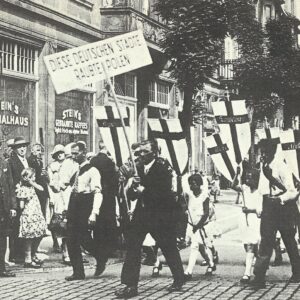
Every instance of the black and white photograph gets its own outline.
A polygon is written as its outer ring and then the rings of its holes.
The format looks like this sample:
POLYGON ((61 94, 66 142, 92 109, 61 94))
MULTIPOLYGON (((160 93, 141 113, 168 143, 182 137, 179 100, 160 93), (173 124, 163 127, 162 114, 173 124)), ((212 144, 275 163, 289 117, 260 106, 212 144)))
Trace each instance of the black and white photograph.
POLYGON ((300 0, 0 0, 0 300, 110 300, 115 299, 172 300, 300 300, 300 0))

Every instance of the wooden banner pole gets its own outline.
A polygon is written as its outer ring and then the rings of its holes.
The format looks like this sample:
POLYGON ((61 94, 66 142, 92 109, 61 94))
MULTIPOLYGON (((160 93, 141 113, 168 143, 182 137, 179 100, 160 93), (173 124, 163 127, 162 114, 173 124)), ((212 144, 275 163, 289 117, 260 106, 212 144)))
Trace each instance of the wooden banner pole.
POLYGON ((129 141, 129 140, 125 126, 125 124, 122 116, 121 113, 117 97, 115 92, 114 87, 112 83, 109 75, 106 68, 105 64, 102 61, 102 65, 106 78, 106 79, 110 87, 110 89, 112 92, 113 98, 119 115, 124 132, 125 137, 129 152, 131 161, 132 161, 133 166, 135 175, 137 176, 137 172, 136 165, 134 161, 133 155, 129 141))

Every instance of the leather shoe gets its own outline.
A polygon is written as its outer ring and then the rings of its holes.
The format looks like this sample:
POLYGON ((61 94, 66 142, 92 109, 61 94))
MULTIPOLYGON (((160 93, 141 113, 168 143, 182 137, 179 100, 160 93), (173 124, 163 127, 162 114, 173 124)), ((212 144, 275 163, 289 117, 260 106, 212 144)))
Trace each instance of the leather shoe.
POLYGON ((101 265, 103 264, 99 265, 97 263, 96 269, 94 275, 96 277, 100 276, 105 270, 105 265, 101 265))
POLYGON ((131 298, 137 296, 138 292, 138 290, 136 286, 126 286, 126 287, 119 290, 115 292, 116 297, 118 298, 122 298, 126 299, 131 298))
POLYGON ((266 288, 266 284, 264 280, 260 280, 255 278, 249 282, 249 286, 254 289, 256 290, 266 288))
POLYGON ((0 272, 0 277, 5 278, 17 277, 16 276, 16 275, 17 274, 13 273, 7 271, 4 271, 0 272))
POLYGON ((172 285, 171 285, 166 289, 170 292, 172 292, 181 291, 183 284, 184 283, 179 283, 173 282, 172 285))
POLYGON ((187 273, 187 275, 185 272, 184 276, 184 280, 187 281, 193 280, 192 279, 192 274, 187 273))
POLYGON ((299 283, 300 281, 300 275, 296 276, 298 275, 292 275, 290 279, 289 278, 288 283, 299 283))
POLYGON ((84 274, 80 275, 71 274, 73 275, 65 277, 65 280, 68 281, 83 280, 85 279, 85 275, 84 274))

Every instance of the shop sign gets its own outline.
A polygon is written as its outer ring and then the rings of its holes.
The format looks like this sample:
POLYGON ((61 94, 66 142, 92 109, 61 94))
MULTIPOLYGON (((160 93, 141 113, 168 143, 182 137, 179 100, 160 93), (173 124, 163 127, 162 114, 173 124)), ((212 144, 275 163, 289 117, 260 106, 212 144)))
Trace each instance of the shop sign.
POLYGON ((17 126, 28 127, 29 123, 29 117, 20 114, 20 111, 22 111, 18 105, 13 101, 0 101, 0 125, 4 125, 9 126, 9 125, 13 126, 17 126))
POLYGON ((88 132, 89 126, 87 122, 82 121, 82 114, 79 110, 71 109, 67 109, 62 111, 61 118, 57 119, 55 119, 55 133, 58 134, 62 133, 78 135, 88 135, 88 132))
POLYGON ((86 85, 105 79, 107 74, 112 77, 151 64, 152 60, 145 40, 142 31, 138 30, 93 43, 71 49, 50 55, 44 57, 44 61, 48 70, 56 91, 58 94, 83 87, 86 85))

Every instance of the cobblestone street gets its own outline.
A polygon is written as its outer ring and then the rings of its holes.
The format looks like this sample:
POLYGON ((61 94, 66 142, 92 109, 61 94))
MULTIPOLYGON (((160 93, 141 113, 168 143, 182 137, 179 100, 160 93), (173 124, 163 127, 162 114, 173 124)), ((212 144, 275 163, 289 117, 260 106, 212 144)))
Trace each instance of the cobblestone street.
MULTIPOLYGON (((207 299, 247 299, 251 300, 258 299, 274 299, 281 300, 293 299, 297 300, 300 299, 300 288, 299 284, 290 284, 288 285, 284 282, 279 282, 268 284, 266 289, 254 291, 233 281, 223 279, 216 276, 210 280, 198 278, 187 283, 181 292, 170 293, 165 289, 171 282, 170 277, 164 277, 157 279, 143 278, 140 283, 139 290, 140 294, 134 299, 207 299)), ((110 276, 99 279, 88 278, 84 281, 68 282, 64 281, 63 278, 49 278, 43 275, 44 278, 38 278, 39 276, 20 277, 15 279, 5 280, 1 280, 0 284, 1 294, 1 299, 13 300, 46 299, 50 300, 61 299, 115 299, 114 292, 120 287, 119 278, 114 276, 110 276)), ((61 277, 61 273, 56 277, 61 277)))
MULTIPOLYGON (((166 288, 172 283, 172 278, 168 267, 164 265, 159 278, 151 278, 152 267, 142 265, 139 287, 139 295, 132 299, 189 299, 193 300, 200 299, 236 300, 245 299, 251 300, 260 299, 275 299, 279 300, 300 299, 300 284, 286 284, 291 274, 287 253, 283 255, 283 266, 269 268, 267 280, 267 288, 255 291, 246 286, 242 286, 239 282, 244 270, 244 251, 236 225, 236 216, 240 208, 231 204, 228 199, 234 199, 234 194, 221 197, 222 204, 217 204, 218 219, 221 224, 227 222, 222 228, 224 232, 221 238, 217 239, 215 244, 219 253, 220 261, 214 276, 208 277, 204 275, 206 267, 199 266, 202 258, 198 257, 198 263, 195 268, 192 281, 186 283, 181 292, 169 293, 166 288)), ((12 279, 0 279, 0 300, 38 300, 45 299, 49 300, 62 299, 115 299, 114 292, 121 287, 120 282, 120 276, 122 265, 120 258, 109 259, 109 264, 101 277, 96 279, 93 277, 94 269, 94 262, 92 258, 87 257, 90 263, 85 265, 86 279, 82 281, 66 282, 64 278, 72 273, 72 269, 61 264, 61 254, 52 254, 49 248, 49 259, 45 261, 43 269, 39 270, 24 269, 21 265, 11 268, 17 273, 17 277, 12 279)), ((190 249, 186 248, 180 252, 184 266, 186 268, 190 249)), ((43 242, 43 248, 51 247, 50 237, 43 242)))

